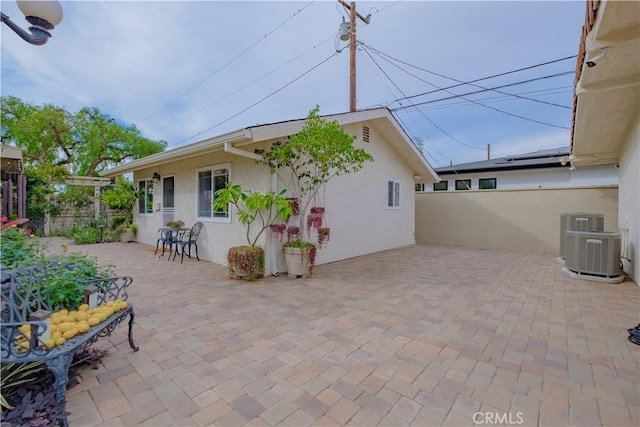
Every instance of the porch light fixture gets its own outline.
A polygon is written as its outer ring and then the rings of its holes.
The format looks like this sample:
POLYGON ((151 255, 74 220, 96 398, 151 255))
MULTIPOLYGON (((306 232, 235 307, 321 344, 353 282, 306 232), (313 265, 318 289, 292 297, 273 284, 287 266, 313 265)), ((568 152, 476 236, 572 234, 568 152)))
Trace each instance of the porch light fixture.
POLYGON ((154 172, 153 176, 153 180, 158 181, 162 180, 161 179, 161 177, 159 173, 158 172, 154 172))
POLYGON ((1 12, 1 21, 4 23, 24 40, 33 45, 44 45, 52 35, 50 31, 54 29, 61 21, 63 17, 62 5, 56 0, 44 0, 38 1, 22 0, 18 0, 17 4, 22 13, 25 15, 25 19, 32 25, 29 29, 30 33, 11 21, 10 17, 1 12))

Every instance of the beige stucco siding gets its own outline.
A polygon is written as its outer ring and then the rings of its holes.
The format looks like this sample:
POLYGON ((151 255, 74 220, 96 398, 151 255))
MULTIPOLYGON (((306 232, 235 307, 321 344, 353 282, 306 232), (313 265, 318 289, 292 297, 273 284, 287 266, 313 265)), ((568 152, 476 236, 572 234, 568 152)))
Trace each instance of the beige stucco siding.
POLYGON ((327 248, 319 251, 318 258, 319 264, 380 251, 392 248, 414 244, 415 199, 413 177, 405 162, 383 140, 374 127, 370 126, 370 143, 362 142, 362 124, 345 126, 346 133, 357 136, 355 146, 365 148, 373 157, 375 162, 367 162, 363 168, 355 174, 341 176, 330 182, 326 191, 326 215, 327 223, 331 228, 331 240, 327 248), (401 181, 400 209, 387 209, 387 183, 389 179, 401 181))
MULTIPOLYGON (((216 151, 211 153, 179 161, 141 170, 135 174, 136 186, 138 180, 142 178, 150 178, 156 170, 162 177, 174 176, 175 194, 175 219, 184 221, 186 227, 191 227, 197 220, 203 222, 204 228, 198 242, 199 256, 203 259, 226 265, 226 254, 229 246, 246 244, 245 229, 236 219, 233 210, 231 214, 231 221, 196 218, 197 206, 196 202, 197 186, 197 171, 202 168, 224 166, 230 167, 230 178, 232 182, 243 184, 257 191, 270 191, 270 176, 267 168, 256 167, 255 161, 226 153, 222 151, 216 151)), ((155 209, 153 215, 138 215, 136 206, 135 221, 139 227, 137 239, 139 242, 155 246, 158 236, 158 228, 162 226, 162 212, 155 209)), ((154 203, 162 203, 162 191, 161 184, 156 183, 154 191, 154 203)))
POLYGON ((560 231, 560 218, 563 213, 578 212, 591 212, 604 214, 604 230, 618 232, 618 187, 592 187, 568 189, 502 190, 463 191, 455 192, 425 192, 416 194, 416 241, 420 243, 513 251, 559 253, 560 231))
POLYGON ((620 154, 619 191, 619 216, 618 220, 623 238, 623 263, 625 272, 631 276, 635 281, 639 283, 640 271, 640 123, 636 121, 620 154))

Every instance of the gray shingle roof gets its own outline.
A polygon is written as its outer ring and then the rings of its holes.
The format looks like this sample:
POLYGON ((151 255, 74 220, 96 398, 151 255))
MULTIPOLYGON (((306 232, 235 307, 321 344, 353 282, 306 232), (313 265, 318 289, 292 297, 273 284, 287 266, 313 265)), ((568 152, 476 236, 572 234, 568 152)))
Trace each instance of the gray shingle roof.
POLYGON ((435 169, 438 174, 448 174, 478 172, 504 170, 527 169, 532 169, 556 167, 561 167, 562 158, 569 155, 569 147, 541 150, 533 152, 481 161, 459 164, 435 169))

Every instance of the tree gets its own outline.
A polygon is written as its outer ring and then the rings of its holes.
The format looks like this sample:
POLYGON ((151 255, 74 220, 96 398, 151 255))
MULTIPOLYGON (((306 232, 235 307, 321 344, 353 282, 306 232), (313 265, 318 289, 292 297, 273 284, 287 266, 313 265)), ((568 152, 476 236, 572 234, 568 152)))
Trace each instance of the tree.
POLYGON ((270 169, 287 187, 290 194, 298 200, 299 236, 304 236, 305 227, 307 218, 306 213, 311 204, 316 198, 320 189, 336 176, 353 173, 359 171, 367 161, 373 161, 373 157, 363 148, 355 148, 353 144, 355 137, 347 134, 337 121, 327 121, 319 116, 319 105, 310 111, 302 130, 288 138, 286 142, 277 141, 273 143, 269 150, 256 150, 258 154, 263 154, 264 162, 270 169))
POLYGON ((97 108, 83 108, 74 115, 61 107, 50 104, 35 106, 24 102, 14 96, 1 96, 1 138, 3 144, 14 145, 23 149, 23 157, 26 164, 44 168, 63 168, 70 174, 84 176, 97 176, 100 171, 124 161, 137 159, 163 151, 168 144, 163 141, 154 141, 143 137, 135 126, 120 124, 97 108))

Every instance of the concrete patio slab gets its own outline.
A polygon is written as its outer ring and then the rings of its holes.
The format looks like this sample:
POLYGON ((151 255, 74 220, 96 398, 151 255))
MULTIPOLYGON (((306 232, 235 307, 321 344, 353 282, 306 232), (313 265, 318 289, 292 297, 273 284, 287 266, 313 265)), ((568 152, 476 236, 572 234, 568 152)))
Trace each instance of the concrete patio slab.
POLYGON ((50 251, 58 251, 64 241, 70 250, 96 256, 101 263, 113 263, 117 273, 135 278, 129 294, 137 312, 134 336, 141 349, 136 354, 128 347, 125 328, 99 346, 113 345, 98 370, 81 369, 82 382, 67 393, 70 426, 340 425, 382 426, 399 425, 517 425, 636 426, 640 424, 639 371, 640 347, 626 341, 627 329, 639 323, 640 289, 636 283, 605 284, 566 277, 553 256, 434 246, 414 246, 316 267, 312 278, 268 277, 255 283, 227 279, 226 267, 203 261, 187 260, 182 264, 154 256, 147 246, 138 243, 77 246, 62 238, 48 238, 50 251))

